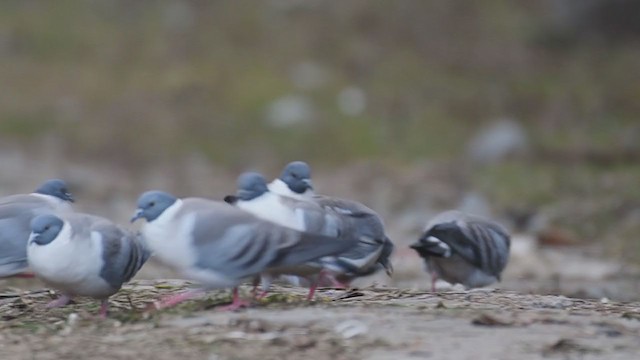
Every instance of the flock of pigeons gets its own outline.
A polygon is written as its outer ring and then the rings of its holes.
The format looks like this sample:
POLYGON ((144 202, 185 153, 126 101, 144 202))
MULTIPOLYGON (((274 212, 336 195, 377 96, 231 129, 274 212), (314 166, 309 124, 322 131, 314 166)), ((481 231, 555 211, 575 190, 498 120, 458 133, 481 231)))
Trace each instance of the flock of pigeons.
MULTIPOLYGON (((250 304, 238 296, 238 285, 248 279, 253 280, 255 298, 266 296, 273 279, 280 278, 291 283, 309 287, 308 299, 312 300, 317 286, 347 287, 353 279, 384 270, 390 277, 394 271, 389 259, 395 247, 385 233, 383 222, 375 211, 355 201, 315 194, 312 186, 310 166, 298 160, 287 165, 279 178, 269 183, 259 173, 247 172, 238 177, 236 194, 225 197, 224 202, 201 198, 180 198, 163 191, 147 191, 137 199, 137 209, 131 221, 146 220, 139 232, 130 231, 102 217, 74 212, 70 205, 74 200, 63 180, 48 180, 33 193, 0 197, 0 277, 37 277, 60 292, 62 296, 46 305, 50 307, 64 306, 75 296, 87 296, 101 300, 100 315, 106 317, 109 297, 134 276, 152 254, 161 262, 178 271, 186 278, 200 283, 202 288, 166 297, 155 303, 156 308, 165 308, 203 294, 206 289, 233 288, 233 302, 224 309, 233 310, 250 304)), ((506 231, 496 223, 455 211, 447 211, 433 218, 418 241, 411 246, 424 260, 431 275, 433 291, 438 278, 470 288, 488 285, 497 281, 508 260, 510 239, 506 231)))

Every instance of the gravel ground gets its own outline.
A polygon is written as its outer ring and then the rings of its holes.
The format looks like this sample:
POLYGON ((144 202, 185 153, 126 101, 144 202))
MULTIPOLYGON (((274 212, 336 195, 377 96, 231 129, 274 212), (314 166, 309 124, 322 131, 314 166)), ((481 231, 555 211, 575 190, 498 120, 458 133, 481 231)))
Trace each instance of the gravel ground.
MULTIPOLYGON (((578 299, 561 296, 523 294, 501 290, 446 291, 437 293, 374 287, 350 290, 323 289, 315 303, 304 302, 305 288, 276 287, 272 294, 249 309, 232 313, 215 311, 215 307, 230 300, 228 291, 212 292, 204 298, 187 302, 166 311, 149 311, 149 304, 159 297, 184 290, 191 285, 181 280, 139 280, 128 285, 112 299, 110 317, 105 320, 97 319, 98 302, 83 299, 65 308, 47 310, 43 306, 56 295, 47 290, 21 291, 8 287, 0 292, 0 350, 6 359, 185 359, 415 359, 431 358, 436 359, 633 359, 640 353, 640 304, 578 299)), ((249 288, 242 288, 243 294, 248 295, 249 288)))

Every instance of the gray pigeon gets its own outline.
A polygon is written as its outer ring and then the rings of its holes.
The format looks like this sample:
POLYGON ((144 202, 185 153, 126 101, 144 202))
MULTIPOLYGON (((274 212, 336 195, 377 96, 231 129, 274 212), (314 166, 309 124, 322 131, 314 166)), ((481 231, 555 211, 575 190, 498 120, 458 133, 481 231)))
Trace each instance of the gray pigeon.
POLYGON ((100 316, 106 317, 108 306, 108 297, 117 292, 125 282, 129 281, 138 271, 149 257, 150 252, 136 235, 101 217, 77 213, 70 213, 58 216, 50 214, 37 216, 31 222, 30 226, 32 231, 27 249, 29 264, 38 278, 62 293, 61 297, 49 303, 48 307, 64 306, 75 296, 88 296, 101 300, 100 316))
MULTIPOLYGON (((207 289, 234 287, 234 302, 226 309, 233 310, 245 305, 237 295, 237 285, 246 279, 270 272, 298 275, 300 265, 330 255, 348 250, 355 243, 318 235, 301 232, 261 220, 247 212, 224 203, 200 198, 189 198, 179 199, 168 193, 159 191, 149 191, 140 196, 137 203, 138 209, 131 221, 144 218, 148 221, 141 229, 147 243, 159 260, 179 271, 187 278, 200 282, 207 289)), ((191 297, 192 294, 182 294, 176 299, 164 299, 160 305, 171 305, 191 297)))
POLYGON ((377 213, 359 202, 315 194, 313 188, 311 180, 311 169, 307 163, 300 161, 295 161, 286 165, 279 178, 269 183, 269 191, 284 196, 305 200, 313 201, 325 208, 329 208, 358 220, 358 227, 364 235, 375 240, 375 244, 363 244, 359 247, 354 248, 347 254, 342 255, 344 268, 349 270, 343 274, 339 280, 344 283, 348 283, 357 277, 366 276, 384 268, 390 277, 394 269, 389 259, 395 247, 390 239, 386 236, 382 220, 377 213))
POLYGON ((311 177, 311 169, 307 163, 300 161, 293 161, 286 165, 281 174, 280 177, 274 180, 268 185, 269 191, 284 196, 303 199, 313 196, 314 192, 311 177))
MULTIPOLYGON (((355 277, 368 275, 376 271, 379 265, 378 261, 383 253, 392 251, 392 246, 385 246, 386 238, 382 224, 373 211, 360 204, 343 200, 320 196, 291 197, 279 195, 269 191, 264 177, 257 173, 249 172, 241 175, 238 180, 238 189, 235 198, 235 205, 263 219, 285 226, 299 230, 334 237, 351 238, 357 240, 357 245, 345 252, 338 254, 336 258, 323 263, 323 267, 329 268, 339 282, 348 283, 355 277)), ((310 297, 317 285, 311 282, 310 297)))
POLYGON ((30 222, 36 215, 71 211, 70 203, 74 201, 63 180, 53 179, 47 181, 38 188, 34 193, 28 194, 11 195, 0 199, 0 278, 15 276, 32 277, 30 273, 25 273, 28 267, 27 256, 27 244, 30 232, 30 222))
POLYGON ((470 288, 486 286, 500 280, 500 275, 508 261, 510 246, 510 236, 504 228, 496 223, 480 217, 470 215, 457 211, 447 211, 436 216, 428 223, 423 234, 419 240, 410 246, 425 260, 427 270, 432 276, 432 290, 435 291, 435 283, 439 277, 452 284, 458 283, 470 288))
POLYGON ((346 252, 339 255, 339 262, 346 271, 337 277, 340 282, 348 284, 355 278, 367 276, 384 269, 388 276, 392 276, 393 270, 390 258, 394 249, 392 241, 386 236, 382 220, 376 212, 362 204, 354 201, 320 195, 315 195, 311 199, 326 209, 330 209, 352 219, 356 227, 359 238, 371 239, 368 241, 360 241, 357 246, 346 252))
MULTIPOLYGON (((248 172, 239 176, 236 196, 226 196, 225 201, 262 219, 296 230, 336 238, 347 238, 354 232, 348 218, 338 213, 326 210, 314 202, 286 197, 270 192, 265 179, 260 173, 248 172)), ((330 259, 326 258, 306 265, 307 268, 305 272, 310 285, 308 300, 312 299, 318 282, 323 275, 323 268, 329 266, 328 261, 335 262, 335 258, 330 259)), ((271 280, 274 276, 283 275, 272 273, 262 274, 262 297, 267 293, 271 280)), ((352 236, 353 241, 358 239, 352 236)), ((337 264, 330 267, 335 268, 337 264)))

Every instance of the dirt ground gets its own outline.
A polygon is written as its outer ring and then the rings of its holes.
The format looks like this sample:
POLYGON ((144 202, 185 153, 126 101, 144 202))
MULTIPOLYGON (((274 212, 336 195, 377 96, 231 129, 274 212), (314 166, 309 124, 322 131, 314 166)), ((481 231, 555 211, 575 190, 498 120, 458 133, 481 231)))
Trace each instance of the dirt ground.
MULTIPOLYGON (((75 304, 63 308, 47 310, 43 306, 55 296, 52 292, 41 290, 25 292, 9 288, 0 292, 0 347, 3 359, 212 359, 425 359, 633 359, 640 353, 640 304, 567 298, 563 296, 530 295, 501 290, 444 291, 437 293, 374 287, 352 290, 322 289, 316 302, 304 302, 305 288, 276 287, 271 295, 247 309, 232 313, 215 311, 215 307, 231 300, 227 291, 211 292, 206 297, 184 303, 172 309, 153 312, 147 310, 150 303, 162 296, 184 290, 191 284, 177 280, 138 280, 128 285, 110 300, 111 310, 108 320, 97 319, 98 303, 89 299, 81 299, 75 304)), ((248 297, 250 288, 244 286, 241 291, 248 297)))

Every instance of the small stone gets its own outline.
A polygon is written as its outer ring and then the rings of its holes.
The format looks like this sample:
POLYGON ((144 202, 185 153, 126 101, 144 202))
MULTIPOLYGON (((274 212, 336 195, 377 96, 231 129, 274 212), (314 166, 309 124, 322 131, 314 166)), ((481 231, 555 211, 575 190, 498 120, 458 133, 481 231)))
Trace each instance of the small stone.
POLYGON ((305 349, 313 347, 316 345, 316 342, 312 337, 308 336, 297 336, 293 338, 291 344, 295 347, 299 349, 305 349))
POLYGON ((335 326, 334 330, 338 333, 345 339, 349 339, 359 335, 366 334, 369 329, 365 324, 360 321, 356 320, 348 320, 343 322, 342 322, 335 326))

